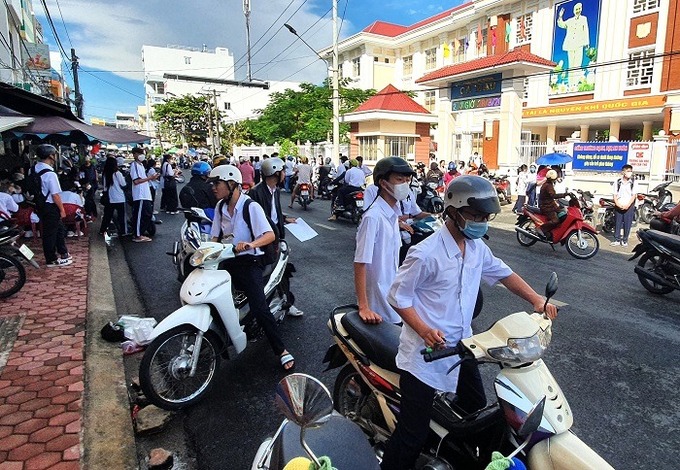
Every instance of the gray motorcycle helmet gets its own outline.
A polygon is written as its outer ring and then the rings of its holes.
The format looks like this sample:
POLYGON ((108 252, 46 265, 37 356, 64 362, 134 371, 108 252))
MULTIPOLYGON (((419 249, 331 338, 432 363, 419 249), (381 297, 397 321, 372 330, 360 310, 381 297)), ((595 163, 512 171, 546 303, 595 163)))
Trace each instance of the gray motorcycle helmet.
POLYGON ((261 172, 264 177, 268 177, 273 175, 278 172, 282 171, 284 168, 284 162, 280 158, 276 158, 272 157, 264 160, 261 165, 261 172))
POLYGON ((469 207, 481 213, 496 214, 501 211, 500 204, 496 190, 490 181, 482 177, 473 175, 463 175, 452 180, 447 187, 444 199, 444 210, 446 211, 449 206, 458 209, 465 207, 469 207))

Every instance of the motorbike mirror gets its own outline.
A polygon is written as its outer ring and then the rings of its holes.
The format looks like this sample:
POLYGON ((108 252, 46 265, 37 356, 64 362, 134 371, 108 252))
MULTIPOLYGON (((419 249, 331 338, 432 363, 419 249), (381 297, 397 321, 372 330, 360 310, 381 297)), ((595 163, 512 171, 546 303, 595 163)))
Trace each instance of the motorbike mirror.
POLYGON ((547 284, 545 290, 545 295, 547 300, 551 298, 556 293, 558 286, 558 275, 554 272, 552 272, 550 276, 547 284))
POLYGON ((277 386, 275 402, 278 409, 290 420, 302 428, 323 424, 331 415, 333 406, 330 392, 320 381, 308 375, 296 373, 284 377, 277 386))
POLYGON ((535 432, 540 426, 542 420, 546 397, 544 396, 541 400, 534 404, 534 405, 527 415, 525 420, 520 427, 518 431, 518 435, 523 438, 528 436, 535 432))

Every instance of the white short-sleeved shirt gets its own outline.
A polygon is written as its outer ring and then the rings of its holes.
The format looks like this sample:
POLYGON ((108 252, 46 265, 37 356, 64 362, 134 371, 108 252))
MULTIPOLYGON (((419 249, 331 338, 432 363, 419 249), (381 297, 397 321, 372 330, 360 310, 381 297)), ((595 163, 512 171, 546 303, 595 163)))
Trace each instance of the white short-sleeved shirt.
POLYGON ((637 180, 633 179, 632 180, 624 181, 623 178, 619 178, 614 182, 612 186, 613 190, 613 195, 618 197, 621 201, 629 200, 631 197, 639 192, 638 187, 637 180))
MULTIPOLYGON (((123 176, 120 171, 116 171, 113 175, 113 180, 110 187, 107 189, 110 203, 123 203, 126 201, 124 192, 122 188, 126 186, 126 182, 123 176)), ((105 174, 102 178, 105 189, 106 188, 107 182, 105 174)))
POLYGON ((36 174, 45 169, 53 170, 44 173, 41 177, 42 194, 46 196, 46 203, 54 203, 52 195, 61 193, 62 192, 57 175, 51 166, 43 162, 38 162, 35 166, 36 174))
MULTIPOLYGON (((389 291, 388 300, 391 305, 400 308, 413 307, 424 322, 431 327, 442 331, 446 340, 453 345, 472 335, 471 322, 481 280, 491 285, 511 275, 512 271, 504 262, 494 256, 489 248, 480 240, 467 240, 464 258, 448 228, 444 226, 429 237, 410 249, 389 291)), ((396 360, 398 368, 409 372, 425 383, 438 390, 456 391, 458 373, 457 369, 447 376, 446 372, 458 358, 453 357, 425 363, 420 351, 424 348, 424 341, 408 324, 404 323, 400 337, 399 351, 396 360)))
POLYGON ((82 196, 74 192, 70 191, 63 191, 60 195, 62 203, 65 204, 72 204, 80 206, 84 206, 84 200, 82 196))
POLYGON ((0 192, 0 211, 7 215, 11 215, 11 213, 18 212, 19 208, 13 197, 9 194, 4 192, 0 192))
MULTIPOLYGON (((397 202, 394 207, 395 213, 400 216, 405 214, 414 217, 420 214, 422 211, 416 202, 416 196, 412 189, 410 189, 410 194, 405 200, 397 202)), ((364 207, 368 208, 376 199, 378 195, 378 187, 374 184, 370 184, 364 191, 364 207)))
POLYGON ((393 323, 398 323, 402 320, 387 302, 387 293, 396 275, 401 241, 395 210, 381 197, 364 213, 356 235, 356 245, 354 263, 366 263, 366 290, 369 308, 382 316, 384 320, 393 323))
POLYGON ((151 195, 149 182, 148 181, 138 184, 134 184, 135 179, 143 179, 147 178, 146 171, 144 165, 136 161, 133 161, 130 167, 130 175, 133 182, 132 195, 134 201, 141 200, 152 200, 151 195))
POLYGON ((312 171, 312 167, 308 164, 298 164, 296 168, 298 172, 298 184, 302 183, 311 184, 312 171))
POLYGON ((360 187, 365 184, 365 176, 363 171, 358 167, 353 167, 346 171, 344 179, 345 183, 350 186, 360 187))
MULTIPOLYGON (((245 201, 250 199, 247 195, 241 194, 235 206, 233 217, 228 213, 228 206, 225 202, 222 205, 221 217, 217 214, 220 205, 219 201, 215 209, 216 213, 213 222, 211 230, 211 237, 219 237, 221 229, 223 240, 233 237, 229 242, 235 245, 239 242, 253 242, 253 237, 251 231, 243 217, 243 213, 245 201)), ((261 206, 253 201, 249 204, 250 218, 252 229, 252 233, 257 239, 265 233, 273 231, 261 206)), ((242 252, 237 254, 237 256, 248 254, 253 255, 263 255, 261 248, 254 248, 256 249, 242 252)))
POLYGON ((294 165, 293 161, 289 160, 286 160, 284 165, 285 167, 285 176, 292 176, 294 173, 294 165))
POLYGON ((345 167, 344 163, 340 163, 337 168, 337 172, 336 172, 335 176, 338 177, 346 172, 347 170, 346 165, 345 167))
MULTIPOLYGON (((150 181, 149 182, 150 188, 157 190, 161 188, 161 181, 157 180, 152 180, 150 181)), ((147 173, 147 177, 151 177, 155 176, 157 173, 156 169, 152 167, 148 169, 147 173)))

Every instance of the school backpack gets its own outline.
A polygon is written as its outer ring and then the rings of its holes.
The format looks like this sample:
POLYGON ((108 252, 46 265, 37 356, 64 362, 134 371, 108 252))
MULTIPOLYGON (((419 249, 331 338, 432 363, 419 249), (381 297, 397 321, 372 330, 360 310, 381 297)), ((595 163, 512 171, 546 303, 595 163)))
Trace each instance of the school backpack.
POLYGON ((45 209, 47 198, 50 194, 44 195, 42 191, 42 175, 48 172, 54 172, 54 170, 50 168, 45 168, 37 172, 36 171, 35 164, 30 170, 26 179, 25 191, 33 197, 32 201, 36 212, 39 216, 42 215, 45 209))

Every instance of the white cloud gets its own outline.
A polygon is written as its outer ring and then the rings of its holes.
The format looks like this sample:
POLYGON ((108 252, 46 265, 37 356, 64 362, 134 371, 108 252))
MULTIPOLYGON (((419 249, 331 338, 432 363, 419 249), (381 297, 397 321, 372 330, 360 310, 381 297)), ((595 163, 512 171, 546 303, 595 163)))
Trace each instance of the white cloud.
MULTIPOLYGON (((244 60, 238 61, 246 52, 245 21, 240 0, 206 0, 183 2, 172 0, 144 0, 137 2, 129 0, 61 0, 59 4, 73 45, 76 49, 82 67, 114 71, 125 78, 142 79, 141 46, 146 45, 163 46, 173 44, 200 48, 204 43, 210 48, 226 46, 233 54, 238 66, 244 64, 244 60), (132 73, 122 71, 138 71, 132 73)), ((289 5, 289 0, 251 0, 251 42, 253 46, 252 68, 254 77, 262 79, 281 80, 311 63, 310 67, 288 80, 320 82, 325 75, 325 65, 319 60, 314 61, 313 53, 283 27, 264 48, 258 51, 262 46, 284 22, 290 23, 316 50, 331 44, 330 13, 319 21, 319 17, 304 0, 295 0, 278 21, 277 17, 289 5), (261 41, 257 42, 275 20, 276 23, 261 41), (294 11, 304 3, 303 7, 291 18, 294 11), (311 26, 310 33, 302 33, 311 26)), ((68 52, 70 45, 62 29, 58 9, 51 7, 50 13, 59 31, 62 43, 68 52)), ((237 78, 245 78, 244 65, 236 71, 237 78)), ((49 29, 45 17, 40 17, 45 31, 49 29)), ((345 19, 344 32, 353 30, 345 19)), ((39 6, 35 13, 42 15, 39 6)))

